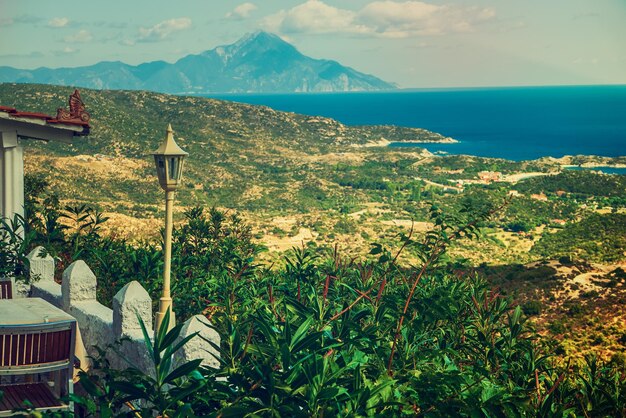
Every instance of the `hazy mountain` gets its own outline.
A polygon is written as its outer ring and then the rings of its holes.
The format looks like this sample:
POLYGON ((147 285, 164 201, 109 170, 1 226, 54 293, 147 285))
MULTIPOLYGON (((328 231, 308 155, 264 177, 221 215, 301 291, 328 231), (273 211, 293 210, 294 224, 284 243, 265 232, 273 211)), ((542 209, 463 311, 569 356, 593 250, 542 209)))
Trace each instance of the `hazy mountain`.
POLYGON ((35 70, 23 70, 10 67, 0 67, 0 82, 37 83, 67 85, 99 89, 114 89, 149 90, 167 93, 276 92, 319 92, 342 91, 367 91, 392 89, 396 86, 371 75, 365 74, 330 60, 313 59, 302 54, 293 46, 275 35, 264 32, 257 32, 245 36, 233 44, 218 47, 196 55, 188 55, 171 64, 163 61, 150 62, 134 66, 119 62, 101 62, 91 66, 53 69, 43 67, 35 70))

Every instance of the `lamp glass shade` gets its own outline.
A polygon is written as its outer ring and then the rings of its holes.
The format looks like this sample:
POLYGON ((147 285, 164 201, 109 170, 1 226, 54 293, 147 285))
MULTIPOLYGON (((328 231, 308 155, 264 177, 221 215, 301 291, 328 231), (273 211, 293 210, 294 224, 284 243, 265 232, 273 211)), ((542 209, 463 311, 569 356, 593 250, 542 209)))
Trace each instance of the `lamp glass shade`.
POLYGON ((174 140, 171 126, 168 126, 166 138, 164 142, 154 154, 155 161, 159 182, 162 188, 167 191, 175 190, 178 186, 182 177, 182 172, 184 159, 188 154, 179 147, 174 140))
POLYGON ((167 183, 166 169, 166 165, 165 156, 163 155, 154 155, 157 170, 157 174, 160 184, 167 183))
POLYGON ((169 157, 168 166, 169 171, 168 174, 168 178, 172 181, 176 181, 177 183, 180 179, 180 158, 178 157, 169 157))

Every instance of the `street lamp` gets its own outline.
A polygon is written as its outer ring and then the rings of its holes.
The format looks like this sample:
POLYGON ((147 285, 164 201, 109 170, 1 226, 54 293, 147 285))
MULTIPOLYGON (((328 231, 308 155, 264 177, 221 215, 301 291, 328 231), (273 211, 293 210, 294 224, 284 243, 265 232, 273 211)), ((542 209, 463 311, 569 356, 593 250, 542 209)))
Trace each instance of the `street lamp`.
POLYGON ((160 328, 162 322, 165 315, 168 310, 170 311, 170 327, 174 325, 175 321, 175 317, 172 307, 172 300, 170 294, 171 249, 172 233, 172 215, 173 203, 175 191, 178 187, 181 179, 184 160, 188 153, 184 151, 178 146, 174 140, 172 127, 169 124, 166 133, 166 137, 164 141, 154 154, 157 173, 160 185, 164 189, 166 198, 166 212, 164 250, 163 292, 159 302, 159 310, 156 316, 156 331, 160 328))

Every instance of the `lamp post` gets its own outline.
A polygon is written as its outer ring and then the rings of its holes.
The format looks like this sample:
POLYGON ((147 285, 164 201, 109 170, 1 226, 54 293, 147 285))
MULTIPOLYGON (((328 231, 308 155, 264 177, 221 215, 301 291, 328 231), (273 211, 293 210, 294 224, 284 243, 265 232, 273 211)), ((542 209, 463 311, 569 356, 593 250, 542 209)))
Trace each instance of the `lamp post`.
POLYGON ((166 137, 164 141, 154 154, 157 173, 160 185, 164 189, 166 200, 166 212, 164 246, 163 292, 159 302, 159 310, 156 315, 156 330, 159 330, 164 317, 167 311, 170 310, 170 328, 175 322, 175 317, 172 307, 172 302, 170 291, 171 253, 172 229, 172 213, 174 196, 175 192, 179 185, 181 179, 184 160, 188 153, 184 151, 178 146, 174 140, 172 127, 169 124, 166 133, 166 137))

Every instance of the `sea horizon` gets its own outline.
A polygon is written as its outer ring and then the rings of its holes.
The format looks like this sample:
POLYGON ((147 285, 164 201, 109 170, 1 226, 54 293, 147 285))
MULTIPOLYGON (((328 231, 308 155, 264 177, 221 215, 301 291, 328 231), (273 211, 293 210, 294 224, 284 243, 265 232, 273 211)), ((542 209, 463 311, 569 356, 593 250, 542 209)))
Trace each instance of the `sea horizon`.
POLYGON ((332 118, 348 125, 377 125, 381 124, 425 128, 460 142, 452 144, 406 144, 406 146, 418 146, 434 153, 460 154, 520 161, 548 157, 559 158, 568 155, 594 155, 606 157, 626 156, 626 118, 622 117, 626 112, 626 84, 610 85, 481 87, 430 89, 410 89, 370 92, 352 92, 245 94, 214 94, 202 96, 271 107, 278 110, 332 118))
POLYGON ((239 97, 252 96, 297 95, 322 95, 345 94, 373 94, 396 93, 428 92, 431 91, 455 91, 478 90, 526 89, 557 88, 573 88, 580 87, 584 88, 603 87, 626 87, 626 83, 604 83, 600 84, 547 84, 543 85, 537 84, 519 85, 481 86, 452 86, 446 87, 442 86, 428 87, 400 87, 393 89, 386 89, 366 91, 365 90, 343 91, 322 91, 316 92, 312 91, 300 92, 233 92, 197 93, 189 93, 200 97, 235 96, 239 97))

